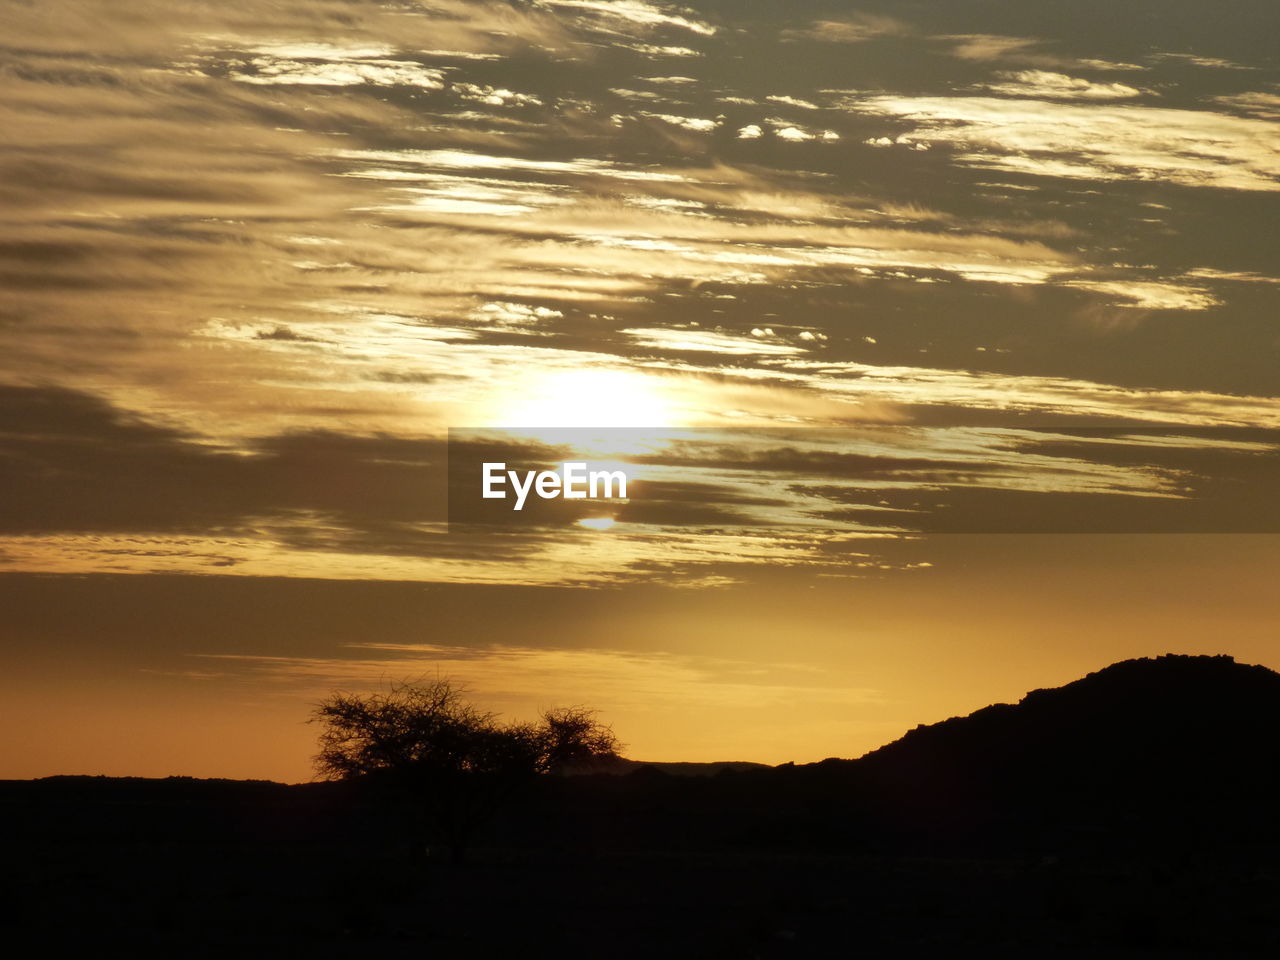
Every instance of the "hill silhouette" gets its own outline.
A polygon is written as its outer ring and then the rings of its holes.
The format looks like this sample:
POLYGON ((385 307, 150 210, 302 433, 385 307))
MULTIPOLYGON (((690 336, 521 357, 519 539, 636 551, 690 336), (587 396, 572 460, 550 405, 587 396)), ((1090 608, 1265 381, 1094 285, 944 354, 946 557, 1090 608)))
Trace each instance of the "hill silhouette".
POLYGON ((1274 792, 1280 781, 1280 674, 1264 667, 1240 664, 1228 656, 1169 655, 1119 662, 1059 688, 1033 690, 1015 704, 994 704, 968 715, 917 728, 855 762, 859 776, 915 816, 950 825, 1103 828, 1126 826, 1144 833, 1176 827, 1179 833, 1274 831, 1274 792))

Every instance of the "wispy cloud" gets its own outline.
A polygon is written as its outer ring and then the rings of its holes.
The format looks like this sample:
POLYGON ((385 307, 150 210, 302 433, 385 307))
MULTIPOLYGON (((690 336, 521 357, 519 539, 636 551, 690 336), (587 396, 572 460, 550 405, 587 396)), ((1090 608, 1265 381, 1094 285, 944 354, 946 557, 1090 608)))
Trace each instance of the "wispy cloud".
POLYGON ((1081 78, 1044 70, 1025 70, 999 73, 999 82, 986 83, 981 86, 992 92, 1018 97, 1026 97, 1056 100, 1106 100, 1127 99, 1141 95, 1142 91, 1135 87, 1117 82, 1096 82, 1081 78))
POLYGON ((1208 111, 1142 106, 1061 103, 980 97, 910 97, 878 96, 845 100, 846 110, 901 119, 912 126, 909 135, 914 141, 952 147, 960 161, 978 167, 1062 178, 1101 180, 1162 180, 1180 185, 1263 191, 1280 190, 1280 152, 1276 151, 1274 127, 1266 122, 1208 111))

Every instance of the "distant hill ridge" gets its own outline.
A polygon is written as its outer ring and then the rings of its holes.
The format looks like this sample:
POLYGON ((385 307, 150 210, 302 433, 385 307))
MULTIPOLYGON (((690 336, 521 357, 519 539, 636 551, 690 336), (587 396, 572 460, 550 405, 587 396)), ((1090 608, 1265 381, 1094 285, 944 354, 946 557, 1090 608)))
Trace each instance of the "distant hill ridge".
POLYGON ((899 739, 848 764, 865 783, 909 814, 944 821, 1037 817, 1059 820, 1205 821, 1215 817, 1234 818, 1244 823, 1274 822, 1275 791, 1280 782, 1280 674, 1262 666, 1239 664, 1230 656, 1169 655, 1118 662, 1059 688, 1033 690, 1015 704, 994 704, 968 715, 913 729, 899 739))
MULTIPOLYGON (((1224 724, 1280 719, 1280 674, 1263 666, 1239 664, 1229 655, 1168 655, 1120 661, 1059 687, 1038 689, 1028 692, 1017 704, 996 703, 964 716, 914 728, 902 737, 865 755, 862 759, 877 763, 937 744, 953 749, 969 744, 976 747, 986 734, 997 738, 983 747, 1022 745, 1031 748, 1097 735, 1095 747, 1104 748, 1140 731, 1152 738, 1144 747, 1171 744, 1177 733, 1188 738, 1180 746, 1184 751, 1222 731, 1224 724)), ((1248 726, 1228 731, 1237 736, 1248 735, 1248 726)))

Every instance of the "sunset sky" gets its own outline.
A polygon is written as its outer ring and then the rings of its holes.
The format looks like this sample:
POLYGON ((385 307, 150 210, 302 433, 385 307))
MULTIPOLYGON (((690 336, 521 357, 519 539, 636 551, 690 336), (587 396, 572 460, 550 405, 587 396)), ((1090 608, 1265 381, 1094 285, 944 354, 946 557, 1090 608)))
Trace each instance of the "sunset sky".
POLYGON ((1280 9, 1273 2, 904 2, 564 0, 0 0, 0 709, 22 735, 0 751, 0 778, 72 773, 309 779, 316 729, 303 722, 319 697, 414 676, 452 675, 485 707, 518 718, 559 703, 594 706, 636 759, 798 761, 862 754, 909 729, 1140 655, 1217 652, 1280 669, 1280 48, 1280 9), (496 524, 466 512, 458 473, 493 442, 538 465, 587 456, 634 471, 629 500, 562 505, 496 524))

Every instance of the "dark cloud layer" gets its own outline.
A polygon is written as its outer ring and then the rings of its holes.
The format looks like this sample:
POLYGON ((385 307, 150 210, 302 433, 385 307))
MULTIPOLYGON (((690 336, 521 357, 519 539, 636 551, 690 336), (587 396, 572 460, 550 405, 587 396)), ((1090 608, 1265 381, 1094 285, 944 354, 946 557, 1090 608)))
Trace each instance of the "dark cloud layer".
POLYGON ((275 514, 314 511, 371 523, 390 518, 404 522, 442 519, 443 450, 439 442, 315 433, 262 438, 249 452, 220 450, 200 438, 125 414, 99 398, 61 388, 0 386, 0 452, 3 456, 4 509, 0 518, 5 533, 147 531, 214 532, 275 514))
MULTIPOLYGON (((0 517, 6 535, 121 533, 251 537, 264 530, 285 549, 397 557, 469 557, 509 563, 534 556, 577 520, 605 510, 634 531, 728 532, 770 527, 794 535, 812 520, 826 521, 831 533, 861 529, 912 532, 1242 532, 1280 529, 1273 492, 1280 464, 1274 435, 1261 431, 1149 432, 1118 428, 1057 432, 869 428, 839 438, 847 449, 831 451, 832 435, 795 433, 785 443, 759 432, 690 434, 669 452, 622 457, 623 465, 640 471, 623 504, 532 500, 522 513, 479 499, 479 465, 497 459, 518 470, 553 469, 574 455, 567 445, 455 438, 449 450, 439 440, 308 432, 257 438, 243 450, 220 449, 204 438, 148 422, 93 397, 60 388, 0 388, 0 445, 4 504, 0 517)), ((643 572, 641 556, 621 564, 643 572)))

